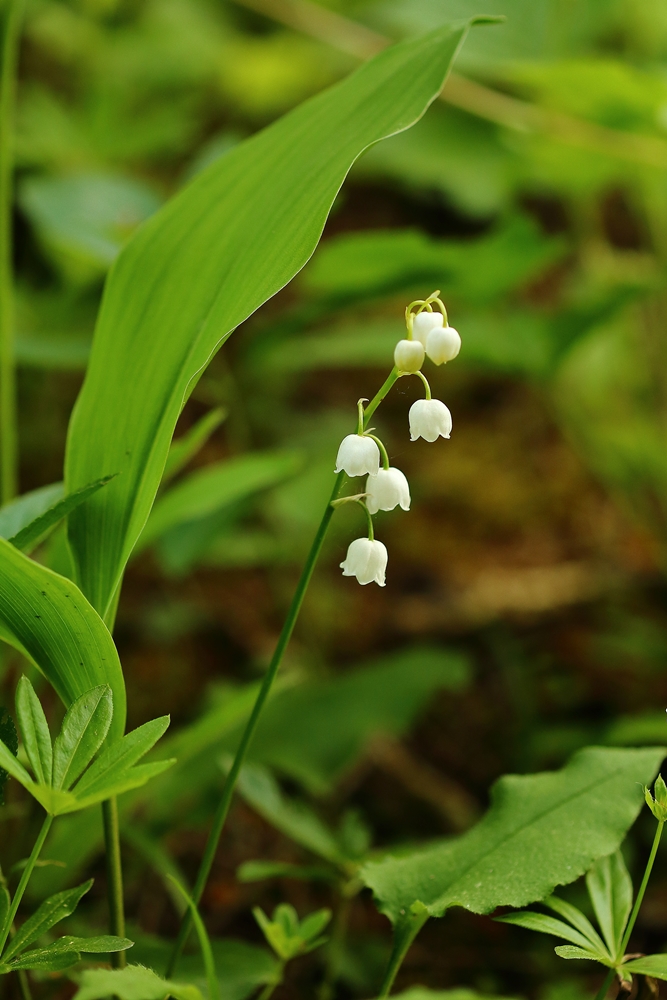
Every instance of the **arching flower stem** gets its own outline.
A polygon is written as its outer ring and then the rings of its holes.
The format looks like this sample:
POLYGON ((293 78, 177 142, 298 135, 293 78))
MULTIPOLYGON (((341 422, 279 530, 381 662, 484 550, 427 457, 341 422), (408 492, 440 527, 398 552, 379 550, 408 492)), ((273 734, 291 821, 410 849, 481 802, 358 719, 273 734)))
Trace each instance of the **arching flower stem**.
POLYGON ((390 464, 388 454, 386 448, 380 438, 375 435, 371 433, 367 432, 365 436, 371 437, 377 444, 381 454, 382 458, 383 467, 386 471, 390 468, 390 464))
POLYGON ((421 371, 418 371, 414 373, 421 379, 424 384, 425 388, 425 398, 430 401, 432 397, 430 386, 428 381, 421 371))

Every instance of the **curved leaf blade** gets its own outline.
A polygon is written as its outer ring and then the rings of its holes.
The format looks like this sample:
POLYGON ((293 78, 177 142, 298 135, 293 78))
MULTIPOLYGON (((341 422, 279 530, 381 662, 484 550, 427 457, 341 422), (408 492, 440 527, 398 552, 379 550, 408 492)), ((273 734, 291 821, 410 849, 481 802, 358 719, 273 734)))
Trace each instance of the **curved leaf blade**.
POLYGON ((352 164, 367 147, 410 126, 421 117, 442 87, 452 61, 467 32, 469 22, 440 29, 385 50, 346 79, 308 101, 201 172, 192 183, 141 228, 119 256, 109 276, 85 381, 71 420, 66 462, 66 481, 71 492, 112 468, 122 473, 111 485, 69 516, 69 538, 82 589, 103 616, 107 614, 131 552, 147 520, 162 475, 175 424, 189 391, 217 348, 240 323, 293 278, 314 252, 332 203, 352 164))
POLYGON ((94 687, 107 683, 113 691, 114 713, 109 734, 114 740, 121 737, 125 727, 126 707, 125 685, 117 651, 108 629, 75 584, 30 559, 5 540, 0 539, 0 637, 22 652, 38 667, 67 706, 94 687))
POLYGON ((93 883, 92 879, 79 886, 56 894, 43 902, 32 916, 22 924, 3 955, 3 962, 9 961, 61 920, 73 913, 82 897, 89 891, 93 883))
POLYGON ((586 872, 596 858, 616 850, 642 806, 641 787, 652 780, 665 754, 665 748, 626 749, 593 747, 577 752, 562 770, 526 776, 510 775, 500 779, 492 789, 491 808, 479 824, 459 838, 440 843, 407 856, 366 863, 360 871, 361 880, 374 891, 381 910, 394 921, 418 899, 432 916, 440 916, 451 906, 458 905, 478 913, 487 913, 502 905, 521 907, 548 896, 557 885, 570 883, 586 872))
POLYGON ((113 476, 105 476, 61 498, 37 517, 27 523, 22 529, 8 539, 14 546, 25 552, 31 552, 64 517, 113 479, 113 476))
POLYGON ((170 996, 178 1000, 203 1000, 202 994, 196 986, 162 979, 152 969, 137 965, 130 965, 123 969, 114 970, 98 969, 85 970, 80 977, 80 986, 75 996, 75 1000, 101 1000, 108 997, 114 996, 122 1000, 164 1000, 164 996, 170 996))
MULTIPOLYGON (((498 918, 496 921, 518 926, 537 932, 548 934, 570 942, 582 948, 591 950, 591 943, 585 936, 565 922, 544 914, 527 911, 516 913, 508 914, 498 918)), ((605 958, 608 957, 603 950, 600 954, 605 958)))

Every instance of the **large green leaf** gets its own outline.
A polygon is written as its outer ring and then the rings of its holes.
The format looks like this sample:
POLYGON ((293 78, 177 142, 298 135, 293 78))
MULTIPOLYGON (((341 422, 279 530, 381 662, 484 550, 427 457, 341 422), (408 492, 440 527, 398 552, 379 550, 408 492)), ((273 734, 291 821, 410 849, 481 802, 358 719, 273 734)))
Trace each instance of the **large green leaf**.
POLYGON ((92 688, 106 683, 112 688, 114 711, 110 732, 113 739, 121 737, 125 726, 126 700, 123 676, 117 652, 108 629, 74 583, 29 559, 8 542, 0 538, 0 637, 24 653, 43 673, 65 703, 69 705, 92 688))
POLYGON ((593 747, 578 752, 561 771, 525 776, 507 775, 498 781, 492 791, 492 805, 484 819, 464 835, 406 855, 368 863, 361 869, 361 878, 375 893, 382 911, 396 922, 417 900, 424 904, 431 916, 440 916, 454 904, 478 913, 487 913, 501 905, 520 907, 550 895, 555 886, 575 881, 598 858, 616 850, 639 811, 643 800, 640 786, 651 782, 665 754, 665 748, 619 749, 593 747))
POLYGON ((369 145, 409 127, 419 119, 441 88, 452 61, 467 32, 469 22, 444 27, 386 50, 340 83, 314 97, 201 172, 176 198, 140 228, 113 266, 105 292, 86 379, 70 424, 65 477, 70 492, 114 469, 122 474, 69 519, 70 540, 81 588, 103 616, 107 614, 131 551, 145 525, 162 475, 174 427, 184 401, 210 357, 231 332, 298 272, 314 251, 333 201, 352 163, 369 145))

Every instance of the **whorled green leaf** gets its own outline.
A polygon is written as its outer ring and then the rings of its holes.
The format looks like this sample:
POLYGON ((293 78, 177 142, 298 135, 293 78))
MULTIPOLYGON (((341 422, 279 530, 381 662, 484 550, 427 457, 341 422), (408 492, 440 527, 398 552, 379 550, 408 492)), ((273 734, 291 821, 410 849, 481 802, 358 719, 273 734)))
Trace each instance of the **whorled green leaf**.
POLYGON ((543 900, 543 904, 558 913, 568 921, 587 938, 593 949, 601 952, 605 951, 604 943, 587 917, 575 906, 558 896, 552 895, 543 900))
POLYGON ((589 960, 598 962, 601 964, 609 964, 602 961, 601 957, 595 952, 589 949, 583 949, 576 946, 567 945, 558 946, 554 949, 557 955, 562 958, 567 959, 589 960))
POLYGON ((42 706, 29 679, 24 674, 18 682, 16 695, 16 712, 23 742, 33 772, 38 783, 50 785, 52 781, 53 761, 53 750, 50 731, 42 706))
POLYGON ((39 970, 45 972, 63 971, 78 963, 80 959, 80 954, 74 951, 58 952, 54 953, 48 949, 35 949, 16 959, 7 965, 0 966, 0 970, 4 972, 23 970, 39 970))
POLYGON ((108 997, 117 997, 121 1000, 164 1000, 165 996, 170 996, 177 1000, 203 1000, 202 994, 196 986, 188 984, 165 980, 151 969, 138 965, 130 965, 123 969, 112 970, 100 969, 85 970, 81 975, 79 988, 75 996, 75 1000, 103 1000, 108 997))
POLYGON ((667 980, 667 954, 658 954, 654 955, 650 955, 629 961, 622 966, 623 969, 633 973, 638 973, 662 980, 667 980))
POLYGON ((548 896, 557 885, 570 883, 583 874, 595 860, 616 850, 642 806, 641 785, 647 784, 655 774, 665 754, 664 748, 626 749, 592 747, 578 752, 561 771, 524 776, 505 775, 492 789, 491 808, 481 822, 464 835, 406 855, 365 863, 359 876, 374 892, 381 910, 395 922, 418 900, 431 916, 441 916, 449 907, 457 905, 478 913, 487 913, 502 905, 521 907, 548 896))
POLYGON ((90 763, 106 738, 113 716, 113 697, 109 685, 99 685, 76 700, 66 713, 60 732, 54 743, 53 764, 53 788, 68 790, 90 763))
MULTIPOLYGON (((522 911, 497 918, 498 922, 514 925, 530 930, 555 936, 571 942, 582 948, 592 950, 592 942, 580 932, 566 923, 544 914, 530 911, 522 911)), ((604 959, 608 957, 604 950, 598 952, 604 959)))
POLYGON ((41 670, 66 705, 70 705, 79 697, 100 684, 109 684, 113 693, 114 712, 110 732, 111 739, 118 739, 124 731, 126 712, 125 686, 117 651, 108 629, 75 584, 31 560, 5 540, 0 539, 0 637, 22 652, 41 670))
POLYGON ((8 963, 11 959, 20 954, 43 934, 63 919, 73 913, 82 897, 89 891, 93 883, 92 879, 79 886, 59 893, 44 901, 33 915, 22 924, 13 938, 9 943, 2 957, 4 963, 8 963))
POLYGON ((599 924, 611 955, 618 958, 625 929, 633 905, 633 890, 632 883, 621 852, 617 851, 613 854, 599 859, 587 874, 586 881, 588 892, 599 924))
POLYGON ((107 614, 131 552, 147 520, 164 468, 171 437, 185 398, 217 348, 233 330, 295 275, 313 253, 334 198, 351 166, 364 149, 383 138, 406 129, 420 118, 441 88, 452 61, 467 32, 470 22, 445 27, 385 50, 345 80, 308 101, 198 174, 192 183, 141 228, 115 262, 107 284, 86 379, 71 421, 66 462, 66 481, 70 492, 113 469, 122 473, 110 486, 69 516, 69 536, 82 589, 103 616, 107 614))

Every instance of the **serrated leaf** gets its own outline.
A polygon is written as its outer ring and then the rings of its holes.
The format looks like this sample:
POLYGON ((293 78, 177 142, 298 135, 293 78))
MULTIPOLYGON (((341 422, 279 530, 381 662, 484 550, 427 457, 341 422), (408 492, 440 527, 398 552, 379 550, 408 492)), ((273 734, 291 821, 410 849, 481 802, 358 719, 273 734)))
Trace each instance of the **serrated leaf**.
POLYGON ((89 891, 93 883, 92 879, 77 887, 55 894, 41 904, 35 913, 24 922, 8 945, 2 957, 4 964, 23 951, 43 934, 63 919, 73 913, 82 897, 89 891))
POLYGON ((566 959, 582 959, 595 961, 608 966, 608 961, 603 961, 599 955, 592 951, 569 945, 557 946, 554 950, 559 957, 566 959))
POLYGON ((202 994, 196 986, 163 979, 151 969, 138 965, 130 965, 125 968, 116 970, 96 969, 84 970, 79 979, 80 984, 74 1000, 103 1000, 108 997, 117 997, 121 1000, 163 1000, 167 995, 177 1000, 203 1000, 202 994))
POLYGON ((602 933, 612 956, 620 958, 619 952, 625 929, 633 905, 633 889, 631 880, 621 853, 619 850, 613 854, 599 859, 587 874, 586 881, 588 892, 602 933))
POLYGON ((543 905, 553 910, 563 917, 587 938, 593 949, 605 953, 607 949, 599 935, 587 917, 575 906, 557 896, 553 895, 548 897, 543 901, 543 905))
POLYGON ((26 525, 14 535, 9 538, 10 543, 22 551, 29 553, 38 545, 59 522, 78 506, 83 503, 114 478, 114 475, 108 475, 86 485, 63 497, 26 525))
POLYGON ((161 478, 176 421, 198 376, 228 334, 291 279, 314 251, 333 202, 350 167, 364 149, 383 138, 406 129, 422 116, 441 88, 452 61, 467 32, 469 23, 459 23, 389 48, 340 83, 319 94, 229 152, 207 168, 138 231, 117 259, 106 287, 85 382, 73 413, 68 440, 65 477, 70 491, 103 474, 110 466, 122 473, 107 488, 69 516, 69 535, 81 587, 101 614, 106 615, 131 552, 145 524, 161 478))
POLYGON ((621 967, 624 972, 626 970, 631 972, 650 976, 662 980, 667 980, 667 954, 657 954, 645 956, 626 962, 621 967))
POLYGON ((67 706, 96 686, 108 683, 113 690, 114 712, 109 738, 118 739, 124 731, 126 712, 125 685, 117 652, 108 629, 74 583, 30 559, 5 540, 0 539, 0 637, 16 648, 38 667, 67 706))
POLYGON ((50 785, 52 780, 53 751, 49 727, 41 704, 29 679, 23 674, 18 683, 16 697, 16 712, 25 750, 38 783, 50 785))
POLYGON ((176 440, 172 441, 162 477, 163 484, 182 470, 203 446, 211 435, 226 418, 228 412, 220 406, 208 412, 202 417, 184 434, 176 440))
POLYGON ((63 721, 61 730, 54 743, 53 762, 53 787, 57 790, 68 790, 90 763, 106 738, 110 727, 113 715, 113 697, 111 689, 108 685, 99 685, 76 700, 68 710, 63 721))
POLYGON ((581 750, 559 771, 526 776, 505 776, 492 789, 491 808, 482 821, 464 835, 400 857, 387 857, 377 862, 368 862, 359 870, 362 881, 374 891, 382 911, 394 921, 418 899, 432 916, 440 916, 451 906, 458 905, 482 914, 502 905, 521 907, 548 896, 556 886, 572 882, 586 871, 597 858, 616 850, 642 806, 642 788, 656 773, 665 753, 663 748, 636 749, 592 748, 581 750))
POLYGON ((116 780, 119 774, 124 774, 130 770, 135 763, 151 749, 167 730, 170 720, 169 716, 163 716, 144 724, 123 737, 120 741, 104 749, 79 781, 76 788, 76 795, 82 798, 91 793, 91 789, 96 789, 111 778, 116 780))
MULTIPOLYGON (((582 948, 591 950, 591 943, 588 938, 566 923, 544 914, 528 911, 517 912, 496 918, 498 922, 519 926, 534 931, 559 937, 582 948)), ((604 949, 599 952, 603 958, 608 957, 604 949)))

